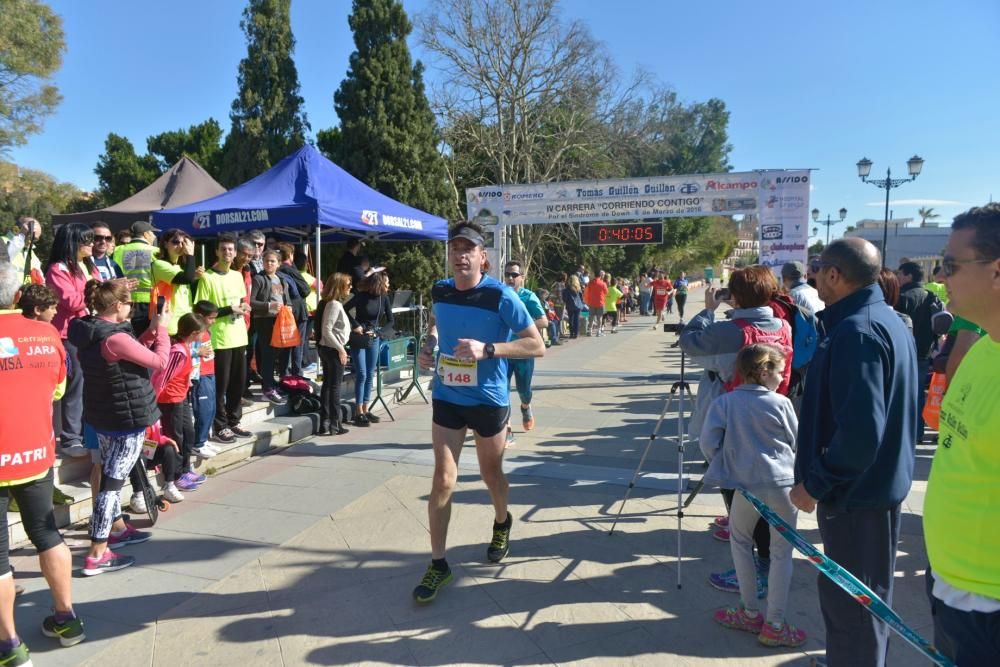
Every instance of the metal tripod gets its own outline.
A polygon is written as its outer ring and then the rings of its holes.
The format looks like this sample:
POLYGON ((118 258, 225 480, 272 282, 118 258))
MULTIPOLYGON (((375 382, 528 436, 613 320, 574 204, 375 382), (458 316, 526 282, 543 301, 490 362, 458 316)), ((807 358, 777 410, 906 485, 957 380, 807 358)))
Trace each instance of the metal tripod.
POLYGON ((674 402, 678 407, 677 418, 678 427, 677 446, 677 500, 678 504, 677 519, 677 588, 681 589, 681 544, 682 520, 684 516, 684 509, 687 505, 683 503, 683 471, 686 436, 684 413, 686 406, 686 399, 691 397, 691 389, 685 378, 685 355, 682 349, 680 379, 671 385, 670 392, 664 402, 664 406, 622 500, 621 505, 608 535, 613 535, 615 528, 639 476, 661 425, 674 402))

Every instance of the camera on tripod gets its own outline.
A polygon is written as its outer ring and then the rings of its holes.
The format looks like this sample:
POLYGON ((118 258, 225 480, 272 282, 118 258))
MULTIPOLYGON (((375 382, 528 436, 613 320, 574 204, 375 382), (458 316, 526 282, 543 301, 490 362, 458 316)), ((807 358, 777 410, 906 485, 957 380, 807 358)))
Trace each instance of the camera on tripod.
POLYGON ((682 322, 676 323, 663 323, 663 331, 666 333, 680 333, 686 325, 682 322))

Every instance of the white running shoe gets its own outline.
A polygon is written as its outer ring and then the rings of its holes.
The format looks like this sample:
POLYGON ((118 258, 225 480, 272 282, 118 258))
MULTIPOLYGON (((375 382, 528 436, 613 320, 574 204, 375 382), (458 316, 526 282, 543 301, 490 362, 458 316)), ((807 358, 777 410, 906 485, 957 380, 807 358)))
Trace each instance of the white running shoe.
POLYGON ((182 502, 184 500, 184 496, 176 486, 174 483, 168 483, 163 489, 163 497, 167 500, 172 503, 182 502))
POLYGON ((129 503, 131 510, 137 513, 142 514, 149 512, 148 511, 143 494, 133 493, 129 503))
POLYGON ((200 459, 208 459, 216 456, 221 452, 208 442, 198 448, 194 448, 194 452, 200 459))

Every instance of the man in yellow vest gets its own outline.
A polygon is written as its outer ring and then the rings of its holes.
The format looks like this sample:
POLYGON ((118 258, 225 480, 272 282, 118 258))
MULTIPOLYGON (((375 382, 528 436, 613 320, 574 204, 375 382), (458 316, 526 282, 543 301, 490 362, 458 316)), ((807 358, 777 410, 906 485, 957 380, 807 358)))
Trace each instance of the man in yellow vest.
POLYGON ((24 275, 29 253, 30 253, 30 272, 36 272, 40 277, 42 265, 35 252, 41 233, 41 224, 34 218, 27 216, 18 217, 16 229, 3 235, 2 239, 6 246, 10 263, 24 275))
POLYGON ((159 231, 146 221, 136 221, 131 226, 132 240, 128 243, 117 247, 111 257, 122 269, 125 277, 137 281, 136 287, 132 290, 131 297, 133 304, 131 314, 131 322, 136 335, 141 335, 149 327, 149 306, 152 287, 151 261, 158 256, 155 232, 159 231))
POLYGON ((925 540, 930 563, 928 587, 935 630, 935 644, 957 665, 996 665, 1000 650, 1000 520, 997 490, 1000 486, 1000 393, 997 389, 997 379, 1000 375, 1000 202, 970 209, 954 218, 941 269, 949 295, 949 311, 976 323, 987 332, 969 349, 951 380, 941 405, 939 440, 928 481, 924 507, 925 540))

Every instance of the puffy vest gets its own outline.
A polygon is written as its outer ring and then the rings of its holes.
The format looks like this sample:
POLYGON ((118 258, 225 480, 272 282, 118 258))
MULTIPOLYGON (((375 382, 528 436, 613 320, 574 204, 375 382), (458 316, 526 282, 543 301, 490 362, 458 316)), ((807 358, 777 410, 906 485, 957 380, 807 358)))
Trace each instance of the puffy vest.
POLYGON ((114 261, 121 267, 125 277, 138 280, 137 287, 131 292, 131 297, 134 303, 149 303, 152 284, 152 275, 151 271, 152 261, 158 254, 158 249, 141 240, 134 240, 129 243, 116 248, 113 254, 114 261))
MULTIPOLYGON (((787 321, 782 320, 780 329, 775 331, 766 331, 755 326, 745 319, 740 319, 733 322, 740 328, 743 334, 743 341, 741 349, 752 344, 768 344, 782 349, 785 354, 786 362, 781 385, 777 388, 777 393, 788 395, 792 367, 793 349, 791 327, 787 321)), ((730 381, 724 385, 726 392, 731 391, 745 382, 737 370, 730 381)))
POLYGON ((129 361, 107 362, 101 354, 101 346, 104 340, 116 333, 132 334, 131 325, 127 322, 117 324, 95 317, 90 316, 74 320, 70 326, 69 339, 78 349, 78 357, 84 376, 84 415, 86 422, 99 431, 116 432, 132 432, 143 429, 154 423, 160 417, 149 369, 129 361))

